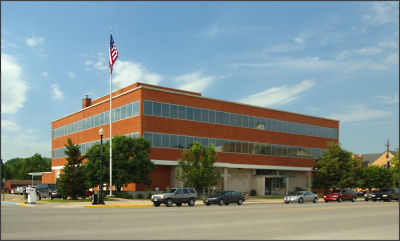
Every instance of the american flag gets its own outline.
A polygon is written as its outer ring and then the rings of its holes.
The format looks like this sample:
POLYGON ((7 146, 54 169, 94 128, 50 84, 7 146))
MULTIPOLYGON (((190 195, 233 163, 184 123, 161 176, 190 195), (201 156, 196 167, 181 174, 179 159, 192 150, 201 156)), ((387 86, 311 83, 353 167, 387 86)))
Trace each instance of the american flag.
POLYGON ((112 34, 111 33, 110 44, 109 61, 109 67, 112 74, 113 63, 114 64, 118 56, 118 52, 112 36, 112 34))

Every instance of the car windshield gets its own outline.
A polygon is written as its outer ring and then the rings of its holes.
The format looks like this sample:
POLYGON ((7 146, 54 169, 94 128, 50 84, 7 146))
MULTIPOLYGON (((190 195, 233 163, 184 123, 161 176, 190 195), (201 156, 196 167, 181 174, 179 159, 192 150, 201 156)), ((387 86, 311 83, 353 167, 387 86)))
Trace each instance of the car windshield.
POLYGON ((332 193, 341 193, 342 190, 338 189, 336 190, 332 190, 331 194, 332 193))
POLYGON ((299 196, 304 194, 301 192, 293 192, 288 195, 290 196, 299 196))
POLYGON ((392 189, 385 188, 383 188, 378 191, 382 192, 388 192, 392 189))
POLYGON ((209 197, 216 197, 220 196, 224 194, 224 192, 217 192, 215 193, 210 195, 209 197))
POLYGON ((49 188, 54 189, 56 189, 56 184, 49 184, 49 188))
POLYGON ((174 188, 170 188, 170 189, 165 192, 167 193, 173 193, 177 190, 174 188))

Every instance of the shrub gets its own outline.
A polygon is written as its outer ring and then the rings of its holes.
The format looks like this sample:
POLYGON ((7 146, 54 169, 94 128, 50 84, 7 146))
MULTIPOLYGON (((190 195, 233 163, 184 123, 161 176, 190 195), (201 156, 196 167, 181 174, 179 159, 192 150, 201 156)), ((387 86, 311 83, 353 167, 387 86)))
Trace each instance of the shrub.
POLYGON ((250 190, 250 196, 256 196, 257 194, 257 193, 255 189, 251 189, 253 190, 250 190))
POLYGON ((143 199, 144 197, 142 193, 139 193, 137 196, 138 199, 143 199))

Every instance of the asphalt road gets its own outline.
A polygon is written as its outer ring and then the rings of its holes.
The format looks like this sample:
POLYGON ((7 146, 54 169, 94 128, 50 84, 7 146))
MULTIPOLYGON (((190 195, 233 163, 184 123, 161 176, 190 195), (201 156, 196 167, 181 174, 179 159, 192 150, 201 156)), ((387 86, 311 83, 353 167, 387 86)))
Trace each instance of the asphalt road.
POLYGON ((148 239, 225 239, 304 240, 308 239, 343 240, 369 239, 378 240, 399 240, 399 202, 373 202, 357 201, 353 202, 342 202, 291 204, 252 204, 221 206, 214 205, 210 206, 200 205, 189 207, 185 205, 181 207, 124 207, 92 208, 75 207, 61 208, 46 206, 29 207, 3 204, 1 208, 1 239, 29 239, 52 240, 67 239, 71 240, 96 239, 121 240, 148 239))

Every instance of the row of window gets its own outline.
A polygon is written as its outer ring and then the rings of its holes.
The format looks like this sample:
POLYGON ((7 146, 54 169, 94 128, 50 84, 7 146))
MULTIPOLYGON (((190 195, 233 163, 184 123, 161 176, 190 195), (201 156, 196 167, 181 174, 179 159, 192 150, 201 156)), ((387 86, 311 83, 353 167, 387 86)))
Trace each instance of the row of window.
POLYGON ((150 140, 152 147, 184 149, 189 149, 195 140, 204 146, 208 146, 212 143, 215 147, 216 152, 227 152, 274 156, 309 158, 314 158, 316 159, 322 156, 323 149, 315 148, 292 146, 264 143, 259 143, 231 140, 227 140, 203 137, 199 137, 178 135, 148 132, 144 132, 144 137, 150 140))
MULTIPOLYGON (((100 144, 100 140, 97 140, 95 141, 84 143, 79 144, 81 154, 86 154, 90 147, 91 147, 96 144, 100 144)), ((52 158, 61 158, 66 156, 65 153, 66 148, 64 146, 63 148, 59 148, 55 149, 52 150, 52 158)), ((135 138, 139 137, 139 132, 135 132, 135 133, 126 134, 125 136, 133 138, 135 138)), ((103 138, 103 143, 107 142, 109 139, 110 138, 105 138, 104 140, 103 138)))
MULTIPOLYGON (((61 127, 54 129, 52 134, 52 138, 56 138, 62 136, 68 135, 77 132, 88 129, 103 125, 109 123, 109 111, 107 111, 102 113, 83 119, 61 127)), ((139 101, 137 101, 124 106, 113 109, 111 114, 112 118, 112 122, 117 121, 131 117, 139 115, 139 101)))
POLYGON ((338 130, 333 128, 329 128, 298 123, 265 118, 238 114, 212 110, 184 106, 159 102, 144 100, 144 114, 169 118, 173 118, 193 121, 197 121, 218 124, 229 125, 233 126, 251 128, 297 134, 336 139, 338 138, 338 130))

